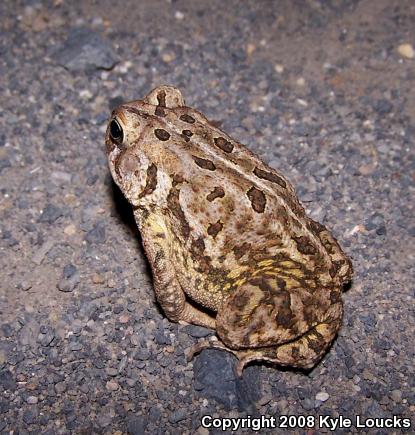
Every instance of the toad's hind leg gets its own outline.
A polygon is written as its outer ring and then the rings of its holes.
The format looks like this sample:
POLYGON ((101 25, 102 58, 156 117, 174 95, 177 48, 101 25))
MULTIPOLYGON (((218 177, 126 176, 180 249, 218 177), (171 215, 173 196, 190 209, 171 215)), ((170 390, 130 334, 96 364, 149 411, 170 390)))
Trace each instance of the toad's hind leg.
POLYGON ((216 318, 216 330, 221 341, 236 354, 240 361, 240 371, 248 361, 261 360, 271 361, 282 365, 303 368, 310 368, 320 359, 335 336, 341 324, 342 312, 342 305, 339 291, 314 285, 305 279, 301 280, 303 288, 297 278, 281 275, 277 277, 268 274, 250 279, 234 291, 225 301, 216 318), (310 288, 304 288, 307 282, 310 288))
POLYGON ((239 360, 236 370, 241 377, 243 369, 249 362, 256 361, 269 361, 280 365, 303 369, 309 369, 315 366, 322 357, 332 341, 334 339, 341 324, 341 320, 337 319, 329 323, 322 323, 317 325, 301 337, 292 342, 286 343, 282 345, 243 351, 239 351, 236 355, 239 360))
POLYGON ((341 324, 341 319, 334 320, 319 324, 298 339, 278 346, 273 346, 243 350, 230 349, 221 342, 216 340, 204 340, 197 343, 191 350, 187 360, 191 360, 196 353, 208 348, 214 348, 227 351, 232 353, 237 357, 239 361, 236 367, 236 374, 241 377, 244 368, 249 362, 256 361, 267 361, 278 364, 282 366, 288 366, 296 368, 307 369, 311 368, 319 361, 334 338, 341 324))

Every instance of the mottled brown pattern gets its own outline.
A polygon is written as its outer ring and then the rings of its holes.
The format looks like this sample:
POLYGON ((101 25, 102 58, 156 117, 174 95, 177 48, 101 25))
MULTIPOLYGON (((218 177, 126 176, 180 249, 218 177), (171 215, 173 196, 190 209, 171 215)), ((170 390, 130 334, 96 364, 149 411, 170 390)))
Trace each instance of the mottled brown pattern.
POLYGON ((297 249, 302 253, 308 255, 312 255, 316 254, 316 249, 308 237, 304 236, 297 237, 293 236, 293 240, 295 241, 297 245, 297 249))
POLYGON ((193 159, 198 166, 203 169, 206 169, 212 171, 216 170, 216 166, 215 165, 211 160, 205 159, 195 156, 193 156, 193 159))
POLYGON ((215 186, 213 190, 206 196, 206 199, 210 202, 214 201, 217 198, 223 198, 225 195, 224 189, 221 187, 219 187, 215 186))
POLYGON ((173 187, 177 186, 177 185, 182 183, 185 182, 185 178, 179 174, 174 174, 173 178, 172 179, 172 183, 173 187))
POLYGON ((251 202, 253 210, 258 213, 263 213, 265 209, 266 203, 266 198, 264 193, 260 190, 253 186, 247 191, 247 195, 249 199, 251 202))
POLYGON ((157 169, 156 165, 152 163, 147 169, 146 185, 145 186, 143 190, 139 195, 140 199, 147 195, 151 194, 156 189, 157 185, 157 169))
POLYGON ((163 141, 167 141, 170 137, 170 135, 166 130, 162 129, 155 129, 154 132, 155 136, 160 140, 163 141))
POLYGON ((324 349, 325 345, 323 336, 315 331, 313 333, 309 335, 306 339, 308 343, 308 347, 313 350, 316 354, 320 354, 323 349, 324 349))
POLYGON ((341 303, 341 295, 336 289, 332 289, 330 293, 330 300, 331 304, 341 303))
MULTIPOLYGON (((204 238, 200 237, 199 238, 192 240, 190 254, 195 263, 197 264, 196 269, 203 273, 207 273, 211 268, 211 258, 204 254, 205 248, 204 238)), ((196 286, 200 287, 200 281, 202 280, 198 279, 199 284, 196 286)))
POLYGON ((157 106, 155 110, 155 114, 156 116, 165 117, 166 115, 166 113, 164 109, 162 108, 164 107, 157 106))
POLYGON ((231 142, 228 141, 222 137, 216 137, 218 138, 214 138, 214 141, 215 145, 223 151, 227 153, 231 153, 232 152, 234 147, 231 142))
POLYGON ((291 353, 292 359, 296 361, 300 359, 300 352, 298 347, 296 346, 292 346, 291 351, 291 353))
POLYGON ((245 254, 250 251, 251 245, 252 244, 245 242, 241 245, 238 245, 233 247, 233 251, 236 259, 238 260, 245 254))
POLYGON ((286 292, 282 292, 283 297, 279 307, 278 308, 278 313, 276 319, 277 324, 284 328, 289 329, 295 329, 297 322, 294 316, 290 306, 291 301, 289 291, 284 291, 286 292))
POLYGON ((256 167, 253 172, 258 178, 264 179, 277 184, 283 188, 286 188, 286 183, 281 177, 274 173, 265 171, 257 167, 256 167))
POLYGON ((192 124, 195 123, 195 119, 191 116, 187 114, 184 114, 180 116, 180 120, 181 120, 188 123, 192 124))
POLYGON ((212 223, 208 225, 207 233, 214 238, 216 237, 218 233, 222 230, 223 226, 223 223, 218 220, 217 222, 212 224, 212 223))
POLYGON ((193 132, 190 130, 184 129, 186 130, 183 130, 181 135, 183 139, 187 142, 190 142, 190 138, 193 136, 193 132))
POLYGON ((132 205, 153 274, 157 300, 170 320, 201 325, 215 329, 219 340, 212 346, 231 351, 239 358, 238 374, 248 362, 265 360, 301 368, 310 368, 319 361, 340 328, 342 317, 342 285, 352 277, 351 263, 336 240, 325 227, 307 217, 291 186, 278 171, 271 169, 256 156, 196 111, 187 107, 179 90, 170 86, 159 86, 143 99, 127 103, 113 110, 110 121, 115 119, 122 130, 123 144, 117 147, 107 130, 106 149, 112 174, 115 181, 132 205), (147 168, 145 182, 143 178, 143 163, 147 168), (162 147, 154 138, 163 141, 162 147))
POLYGON ((176 188, 172 188, 169 193, 167 197, 167 203, 170 211, 179 223, 179 227, 184 238, 187 239, 190 233, 190 227, 185 215, 180 205, 179 198, 180 191, 176 188))
POLYGON ((204 239, 201 237, 198 238, 193 240, 192 243, 192 250, 198 254, 199 255, 201 255, 205 249, 205 246, 204 239))
POLYGON ((336 276, 341 265, 337 262, 333 262, 333 263, 329 269, 329 273, 332 279, 333 278, 336 276))

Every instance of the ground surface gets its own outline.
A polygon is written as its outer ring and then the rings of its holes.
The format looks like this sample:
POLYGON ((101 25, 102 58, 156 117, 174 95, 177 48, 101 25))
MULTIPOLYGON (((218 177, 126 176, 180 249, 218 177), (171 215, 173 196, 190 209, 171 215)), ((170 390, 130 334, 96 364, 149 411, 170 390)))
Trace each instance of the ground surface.
MULTIPOLYGON (((373 418, 415 414, 414 326, 414 215, 415 61, 407 44, 415 45, 415 4, 412 0, 158 1, 45 2, 5 0, 0 3, 0 317, 0 431, 4 433, 105 433, 209 433, 199 425, 201 416, 274 415, 292 414, 373 418), (205 351, 188 364, 184 353, 209 330, 170 323, 156 306, 150 276, 130 210, 110 180, 102 141, 110 109, 121 101, 142 97, 153 87, 166 82, 182 89, 188 104, 200 110, 290 178, 310 214, 330 228, 353 260, 356 275, 352 287, 344 294, 345 322, 332 349, 311 373, 301 373, 262 365, 247 367, 242 380, 235 378, 233 357, 219 351, 205 351)), ((376 429, 372 433, 392 433, 387 429, 376 429)))

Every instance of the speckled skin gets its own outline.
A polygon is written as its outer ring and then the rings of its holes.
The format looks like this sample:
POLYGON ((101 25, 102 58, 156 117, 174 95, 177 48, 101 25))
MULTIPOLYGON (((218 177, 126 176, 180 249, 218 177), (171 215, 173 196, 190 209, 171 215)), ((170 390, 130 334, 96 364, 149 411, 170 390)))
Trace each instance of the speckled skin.
POLYGON ((220 341, 200 343, 194 351, 210 345, 232 351, 240 359, 239 374, 247 362, 254 360, 266 360, 295 367, 310 368, 320 359, 340 328, 342 316, 341 286, 352 278, 352 266, 335 239, 325 227, 307 217, 290 184, 281 174, 269 167, 245 147, 214 126, 200 113, 186 106, 179 90, 170 86, 159 86, 143 99, 123 104, 113 111, 106 135, 106 145, 110 168, 113 178, 133 207, 135 216, 152 270, 157 299, 169 319, 176 322, 186 322, 214 328, 220 341))

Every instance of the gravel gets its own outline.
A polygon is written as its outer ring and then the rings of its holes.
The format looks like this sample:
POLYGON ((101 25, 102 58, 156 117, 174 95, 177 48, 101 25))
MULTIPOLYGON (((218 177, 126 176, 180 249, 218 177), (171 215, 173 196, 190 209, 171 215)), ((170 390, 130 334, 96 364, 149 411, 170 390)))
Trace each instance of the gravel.
MULTIPOLYGON (((415 85, 414 81, 415 11, 410 0, 373 0, 246 2, 242 8, 237 0, 203 2, 125 1, 120 8, 108 0, 64 2, 48 0, 1 3, 0 76, 1 113, 0 125, 0 433, 200 434, 223 432, 201 428, 201 417, 208 414, 218 417, 257 415, 322 415, 370 418, 415 415, 414 252, 415 85), (103 142, 108 114, 118 103, 145 96, 152 87, 163 83, 174 84, 183 91, 187 104, 200 110, 291 180, 309 214, 328 226, 354 262, 354 282, 344 293, 344 323, 331 349, 314 370, 302 372, 263 364, 249 365, 239 379, 235 372, 236 358, 220 350, 205 350, 187 362, 190 347, 213 332, 205 328, 169 323, 155 301, 151 275, 129 205, 110 179, 103 142)), ((260 433, 286 433, 282 428, 260 433)), ((303 434, 305 429, 295 428, 290 433, 303 434)), ((372 433, 388 433, 383 427, 372 433)), ((354 425, 348 433, 360 432, 354 425)))

